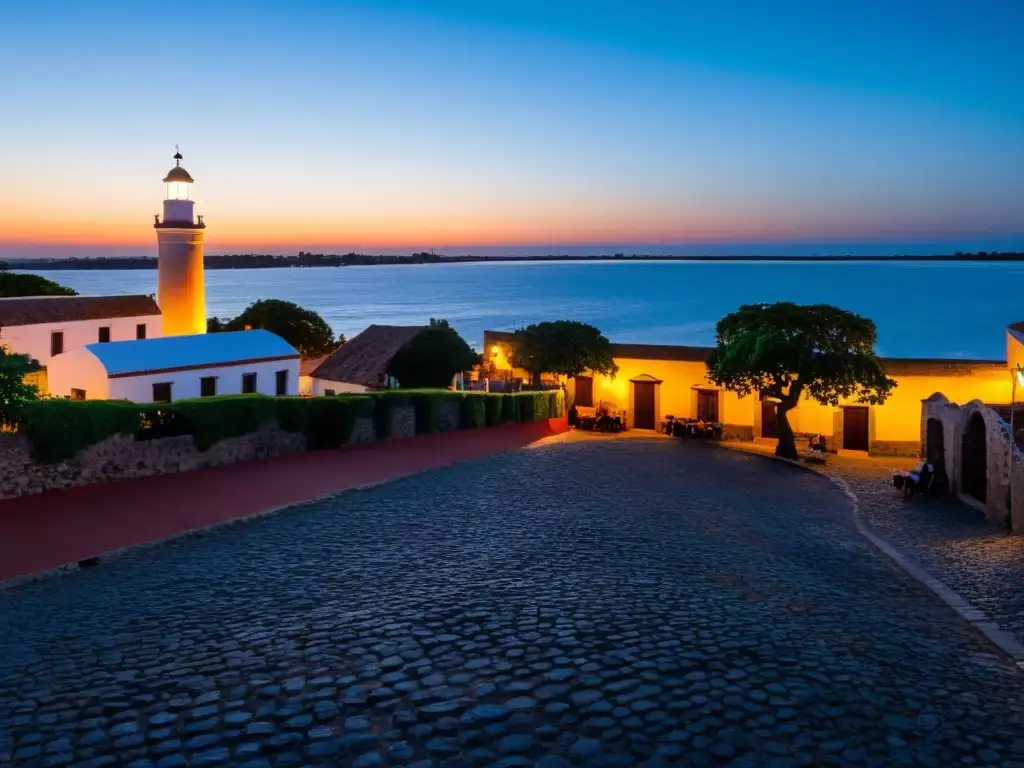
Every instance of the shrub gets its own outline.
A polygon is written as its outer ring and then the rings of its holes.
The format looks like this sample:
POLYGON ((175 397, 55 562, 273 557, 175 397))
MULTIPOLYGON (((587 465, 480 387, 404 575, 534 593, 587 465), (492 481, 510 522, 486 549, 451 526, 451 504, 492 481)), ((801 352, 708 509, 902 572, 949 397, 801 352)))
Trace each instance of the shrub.
POLYGON ((490 394, 485 397, 486 423, 487 426, 496 426, 502 424, 502 413, 503 395, 499 394, 490 394))
POLYGON ((518 407, 518 421, 523 422, 529 422, 534 420, 534 402, 533 393, 524 393, 514 396, 518 407))
POLYGON ((502 423, 514 423, 519 421, 519 407, 515 395, 511 394, 500 394, 501 402, 502 423))
POLYGON ((492 397, 486 394, 468 393, 462 396, 461 409, 461 420, 460 427, 465 428, 482 428, 487 426, 487 403, 492 397))
POLYGON ((278 398, 276 405, 278 419, 282 429, 293 432, 300 432, 305 435, 308 449, 313 450, 335 448, 345 445, 351 438, 356 417, 373 417, 375 402, 371 397, 346 395, 335 397, 299 398, 295 397, 278 398))
POLYGON ((212 398, 201 398, 177 401, 165 407, 184 421, 198 449, 204 451, 223 439, 244 435, 255 431, 265 424, 274 420, 278 413, 276 399, 261 395, 234 395, 212 398))
POLYGON ((441 404, 447 395, 446 390, 437 392, 418 392, 410 395, 415 410, 416 432, 420 434, 433 433, 439 431, 441 404))
POLYGON ((43 463, 55 463, 73 458, 80 450, 100 442, 114 434, 133 434, 140 427, 140 405, 121 401, 74 401, 53 399, 27 402, 23 404, 20 416, 20 431, 31 441, 33 458, 43 463))

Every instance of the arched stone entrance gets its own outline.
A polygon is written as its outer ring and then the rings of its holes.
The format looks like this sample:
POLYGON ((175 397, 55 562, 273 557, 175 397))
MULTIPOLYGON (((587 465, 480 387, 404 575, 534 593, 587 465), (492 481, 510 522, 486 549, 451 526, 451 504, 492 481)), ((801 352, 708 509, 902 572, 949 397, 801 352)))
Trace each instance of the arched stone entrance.
POLYGON ((932 487, 934 491, 943 492, 948 491, 948 479, 946 470, 943 423, 936 418, 929 418, 927 422, 926 435, 926 460, 933 467, 934 475, 932 487))
POLYGON ((983 503, 987 501, 987 460, 986 427, 984 419, 980 413, 975 412, 970 417, 962 438, 961 465, 961 480, 962 492, 983 503))

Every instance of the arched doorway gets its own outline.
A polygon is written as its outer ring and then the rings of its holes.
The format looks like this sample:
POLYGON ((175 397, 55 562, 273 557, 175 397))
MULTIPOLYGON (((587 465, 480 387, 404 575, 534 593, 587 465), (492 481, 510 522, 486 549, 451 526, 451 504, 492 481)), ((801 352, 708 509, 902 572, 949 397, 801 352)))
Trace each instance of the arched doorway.
POLYGON ((935 418, 931 418, 927 420, 926 439, 926 460, 933 467, 934 475, 932 487, 936 492, 946 492, 948 488, 948 480, 946 470, 944 450, 944 432, 942 422, 935 418))
POLYGON ((961 459, 962 469, 962 492, 982 502, 986 502, 987 490, 986 443, 986 428, 984 420, 980 413, 975 412, 970 418, 962 439, 962 454, 961 459))

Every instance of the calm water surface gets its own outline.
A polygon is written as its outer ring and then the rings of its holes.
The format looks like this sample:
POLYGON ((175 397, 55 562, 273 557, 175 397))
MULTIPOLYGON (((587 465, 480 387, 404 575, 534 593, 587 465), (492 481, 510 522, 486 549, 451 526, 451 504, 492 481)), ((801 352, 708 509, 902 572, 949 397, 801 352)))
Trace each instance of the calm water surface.
MULTIPOLYGON (((320 312, 336 331, 351 337, 371 323, 420 324, 432 317, 446 318, 478 349, 485 329, 508 329, 542 320, 573 319, 594 323, 613 341, 646 343, 712 345, 716 320, 742 304, 786 300, 802 303, 829 303, 871 318, 878 325, 880 354, 887 356, 1004 359, 1006 325, 1024 319, 1024 264, 922 263, 658 262, 541 263, 515 262, 299 269, 218 270, 206 272, 208 314, 230 318, 261 297, 289 300, 320 312)), ((156 293, 156 271, 47 271, 45 276, 85 294, 156 293)))

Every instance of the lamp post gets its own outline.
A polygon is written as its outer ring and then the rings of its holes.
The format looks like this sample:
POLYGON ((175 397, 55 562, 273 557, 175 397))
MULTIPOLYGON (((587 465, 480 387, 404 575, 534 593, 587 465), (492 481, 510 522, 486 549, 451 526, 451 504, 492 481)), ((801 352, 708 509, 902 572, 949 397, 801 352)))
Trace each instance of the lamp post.
POLYGON ((1015 439, 1015 394, 1018 383, 1024 388, 1024 368, 1021 363, 1017 363, 1015 368, 1011 369, 1011 394, 1008 451, 1008 478, 1007 497, 1008 503, 1007 526, 1012 531, 1012 492, 1015 439))

